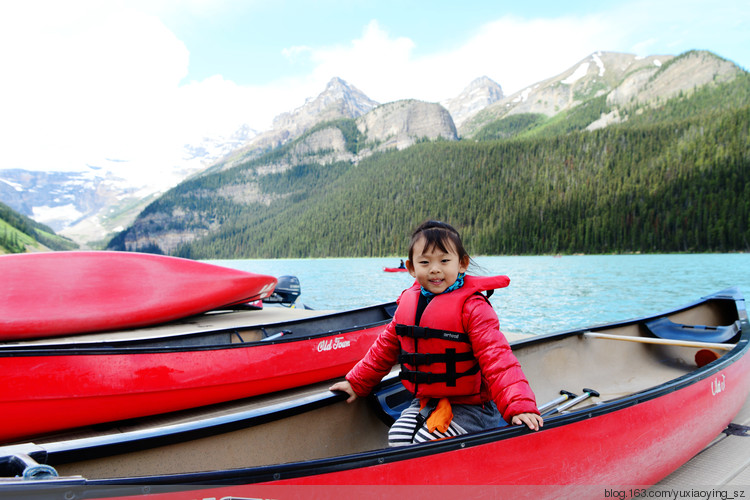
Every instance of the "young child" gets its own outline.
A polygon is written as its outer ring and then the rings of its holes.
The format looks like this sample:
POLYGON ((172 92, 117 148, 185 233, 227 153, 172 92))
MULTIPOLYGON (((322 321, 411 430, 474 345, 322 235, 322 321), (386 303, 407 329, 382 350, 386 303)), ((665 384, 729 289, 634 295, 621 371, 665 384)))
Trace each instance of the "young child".
POLYGON ((533 393, 506 339, 500 331, 498 318, 485 296, 479 292, 508 286, 510 280, 505 276, 486 277, 464 276, 471 260, 457 231, 447 223, 428 221, 418 227, 412 235, 406 267, 417 282, 401 294, 394 319, 378 337, 365 356, 346 376, 345 381, 335 383, 330 389, 346 392, 351 402, 370 393, 373 387, 399 362, 402 367, 400 375, 403 385, 416 397, 389 430, 389 445, 397 446, 437 439, 500 426, 503 419, 515 425, 525 425, 536 432, 543 424, 533 393))

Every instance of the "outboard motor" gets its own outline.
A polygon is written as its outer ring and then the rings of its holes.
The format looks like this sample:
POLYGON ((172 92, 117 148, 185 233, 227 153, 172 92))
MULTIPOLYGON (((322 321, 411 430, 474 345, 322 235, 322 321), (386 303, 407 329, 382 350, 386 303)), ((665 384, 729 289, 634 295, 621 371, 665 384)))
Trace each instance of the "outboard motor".
POLYGON ((301 288, 299 280, 296 276, 285 275, 279 277, 277 281, 278 281, 273 293, 267 298, 263 299, 263 303, 272 304, 280 304, 291 307, 297 299, 301 293, 301 288))

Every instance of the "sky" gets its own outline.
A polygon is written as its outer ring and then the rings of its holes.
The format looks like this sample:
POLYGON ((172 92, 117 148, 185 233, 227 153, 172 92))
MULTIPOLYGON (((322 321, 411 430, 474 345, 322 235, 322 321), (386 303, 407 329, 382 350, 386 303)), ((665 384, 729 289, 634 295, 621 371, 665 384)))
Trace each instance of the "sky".
POLYGON ((457 96, 473 79, 486 75, 501 85, 506 96, 568 69, 592 53, 601 50, 647 55, 676 55, 691 49, 707 49, 748 69, 750 65, 750 0, 570 0, 478 1, 341 0, 0 0, 0 168, 57 171, 116 165, 151 173, 179 164, 183 145, 206 136, 229 135, 244 123, 258 131, 268 130, 274 116, 303 105, 306 98, 317 96, 332 77, 340 77, 380 103, 409 98, 435 102, 457 96))

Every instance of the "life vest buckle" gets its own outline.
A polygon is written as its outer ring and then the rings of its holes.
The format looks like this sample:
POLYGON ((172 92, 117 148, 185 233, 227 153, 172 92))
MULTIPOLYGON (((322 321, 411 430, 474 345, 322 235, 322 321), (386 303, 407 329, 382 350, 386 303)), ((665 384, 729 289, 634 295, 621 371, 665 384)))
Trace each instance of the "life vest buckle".
POLYGON ((404 326, 403 328, 407 331, 403 335, 411 338, 418 339, 425 339, 430 338, 429 333, 429 329, 424 327, 418 326, 404 326))
POLYGON ((414 366, 424 365, 428 365, 434 363, 433 355, 425 353, 403 353, 399 355, 399 362, 414 366))

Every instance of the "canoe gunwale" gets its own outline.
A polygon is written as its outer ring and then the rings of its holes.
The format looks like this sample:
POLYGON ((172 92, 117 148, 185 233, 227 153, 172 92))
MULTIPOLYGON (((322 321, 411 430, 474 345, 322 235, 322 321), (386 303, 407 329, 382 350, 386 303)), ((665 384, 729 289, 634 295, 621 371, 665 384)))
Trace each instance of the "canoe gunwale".
POLYGON ((205 351, 268 346, 340 335, 375 328, 388 324, 392 319, 392 312, 395 308, 395 301, 352 310, 334 312, 318 316, 271 323, 256 324, 168 335, 161 338, 139 339, 121 339, 110 341, 95 341, 71 344, 41 344, 37 345, 20 343, 0 344, 0 358, 22 356, 66 356, 89 355, 124 355, 205 351), (187 341, 211 335, 232 335, 244 329, 253 330, 292 328, 297 325, 315 323, 364 314, 380 310, 384 311, 384 319, 377 321, 313 333, 288 334, 275 339, 264 338, 257 341, 247 341, 234 343, 226 342, 211 344, 193 344, 166 346, 137 344, 152 344, 162 341, 187 341))
MULTIPOLYGON (((258 409, 252 409, 227 415, 213 417, 194 423, 188 422, 126 432, 109 436, 76 439, 45 444, 28 446, 28 455, 32 458, 47 461, 51 455, 63 462, 97 458, 111 454, 111 450, 126 446, 128 451, 172 444, 187 439, 201 438, 285 418, 345 400, 345 395, 328 391, 309 395, 290 402, 275 403, 258 409)), ((26 445, 18 445, 20 450, 26 445)))

